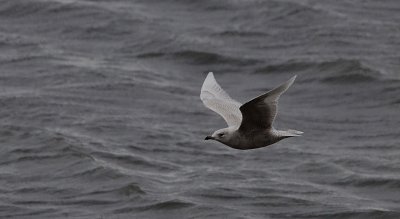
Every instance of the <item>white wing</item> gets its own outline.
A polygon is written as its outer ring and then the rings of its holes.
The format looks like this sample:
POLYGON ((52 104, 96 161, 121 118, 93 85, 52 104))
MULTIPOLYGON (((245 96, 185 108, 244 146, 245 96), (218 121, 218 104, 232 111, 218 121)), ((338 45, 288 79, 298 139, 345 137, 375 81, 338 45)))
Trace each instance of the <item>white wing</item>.
POLYGON ((267 129, 271 128, 276 116, 277 112, 277 107, 279 98, 293 83, 297 76, 294 76, 286 82, 270 91, 251 100, 240 107, 240 110, 243 115, 243 121, 239 129, 239 130, 244 131, 248 131, 262 129, 267 129))
POLYGON ((239 109, 241 104, 230 97, 220 86, 216 81, 214 77, 212 72, 209 72, 202 86, 201 91, 200 98, 203 102, 205 106, 222 116, 228 125, 229 126, 234 126, 238 127, 241 123, 242 119, 242 115, 239 109))

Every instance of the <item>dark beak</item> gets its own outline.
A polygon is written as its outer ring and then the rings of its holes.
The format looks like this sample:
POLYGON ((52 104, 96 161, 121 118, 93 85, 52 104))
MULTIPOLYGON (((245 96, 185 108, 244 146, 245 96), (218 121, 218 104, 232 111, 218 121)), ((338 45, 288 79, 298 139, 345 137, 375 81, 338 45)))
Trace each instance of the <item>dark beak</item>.
POLYGON ((206 135, 205 140, 207 140, 214 139, 210 136, 207 136, 206 135))

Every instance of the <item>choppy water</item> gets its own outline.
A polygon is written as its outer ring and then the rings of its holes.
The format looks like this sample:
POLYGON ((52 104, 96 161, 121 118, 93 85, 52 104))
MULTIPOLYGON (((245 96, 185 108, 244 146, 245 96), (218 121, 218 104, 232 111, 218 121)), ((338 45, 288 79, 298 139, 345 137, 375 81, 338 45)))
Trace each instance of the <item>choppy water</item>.
POLYGON ((400 218, 400 4, 398 0, 376 1, 306 1, 207 0, 201 1, 168 0, 164 1, 126 0, 113 1, 97 0, 2 0, 0 7, 0 218, 400 218), (247 151, 236 151, 216 142, 203 142, 204 136, 226 125, 220 117, 204 107, 198 97, 201 85, 208 71, 213 71, 221 85, 235 98, 243 102, 285 81, 296 73, 297 81, 281 98, 276 127, 305 131, 304 137, 287 139, 267 148, 247 151))

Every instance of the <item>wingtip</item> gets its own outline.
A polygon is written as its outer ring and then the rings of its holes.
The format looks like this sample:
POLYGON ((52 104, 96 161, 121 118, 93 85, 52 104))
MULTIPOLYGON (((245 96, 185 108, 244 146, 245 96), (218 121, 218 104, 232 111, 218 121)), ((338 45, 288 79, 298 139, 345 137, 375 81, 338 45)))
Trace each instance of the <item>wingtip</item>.
POLYGON ((213 74, 213 72, 209 72, 206 77, 201 88, 201 92, 200 96, 203 101, 202 93, 206 86, 209 86, 207 85, 214 83, 218 83, 215 80, 215 78, 213 74))
POLYGON ((215 76, 214 78, 213 72, 209 72, 206 77, 204 81, 204 83, 210 83, 210 81, 215 81, 215 76))
POLYGON ((297 77, 297 75, 292 76, 286 83, 286 85, 287 83, 289 88, 294 82, 297 77))

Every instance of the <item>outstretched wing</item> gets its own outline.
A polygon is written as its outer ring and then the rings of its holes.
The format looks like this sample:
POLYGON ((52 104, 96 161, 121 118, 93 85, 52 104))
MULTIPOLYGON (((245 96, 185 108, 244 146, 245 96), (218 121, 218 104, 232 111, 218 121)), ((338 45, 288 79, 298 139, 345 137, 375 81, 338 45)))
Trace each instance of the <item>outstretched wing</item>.
POLYGON ((283 84, 268 92, 255 98, 244 104, 240 108, 243 118, 242 122, 240 126, 239 130, 244 132, 256 129, 266 129, 271 128, 276 116, 277 112, 277 108, 278 102, 280 95, 284 93, 293 83, 297 76, 293 76, 293 77, 283 84))
POLYGON ((212 72, 209 72, 202 86, 201 91, 200 98, 206 107, 207 107, 222 116, 228 125, 229 126, 234 126, 238 127, 241 123, 242 119, 242 115, 239 109, 241 104, 230 97, 220 86, 216 81, 214 77, 212 72))

